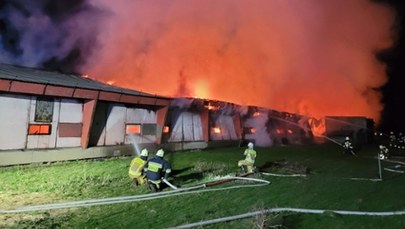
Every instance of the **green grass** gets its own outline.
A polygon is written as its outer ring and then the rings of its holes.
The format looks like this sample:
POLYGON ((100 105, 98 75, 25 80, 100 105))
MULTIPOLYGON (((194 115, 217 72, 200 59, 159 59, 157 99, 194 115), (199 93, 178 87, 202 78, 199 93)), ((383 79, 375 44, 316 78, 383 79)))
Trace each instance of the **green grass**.
MULTIPOLYGON (((283 166, 275 168, 269 172, 291 173, 296 171, 309 171, 308 177, 280 177, 262 176, 271 182, 271 185, 256 187, 190 194, 145 201, 29 213, 0 215, 0 227, 19 228, 164 228, 275 207, 285 207, 338 210, 371 211, 392 211, 405 210, 405 199, 401 197, 405 187, 405 176, 383 171, 383 182, 359 181, 351 181, 350 177, 367 178, 378 178, 378 170, 376 158, 377 147, 371 145, 362 147, 357 153, 359 157, 342 155, 341 148, 335 144, 258 148, 257 167, 261 167, 271 162, 280 162, 283 166)), ((128 168, 131 158, 118 158, 114 159, 66 162, 32 166, 19 166, 0 169, 0 209, 11 209, 19 206, 68 201, 143 194, 148 193, 147 187, 133 187, 127 174, 128 168)), ((405 216, 380 217, 362 216, 348 216, 338 215, 330 212, 318 215, 291 213, 267 214, 261 216, 210 225, 203 228, 265 228, 274 225, 280 225, 284 228, 405 228, 405 216)), ((168 153, 165 158, 172 163, 173 171, 173 183, 178 186, 188 186, 207 181, 217 176, 234 175, 238 172, 237 161, 243 158, 243 149, 236 147, 187 152, 168 153)), ((211 187, 216 188, 247 183, 239 181, 211 187)), ((391 166, 391 163, 384 162, 382 166, 391 166)))

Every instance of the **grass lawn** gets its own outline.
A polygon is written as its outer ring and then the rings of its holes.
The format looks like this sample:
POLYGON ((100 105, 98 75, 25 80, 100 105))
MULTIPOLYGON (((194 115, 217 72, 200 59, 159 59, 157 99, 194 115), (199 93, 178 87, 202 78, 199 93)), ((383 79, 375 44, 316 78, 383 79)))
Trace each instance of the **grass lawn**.
MULTIPOLYGON (((353 181, 349 178, 378 178, 377 145, 366 145, 357 151, 358 157, 343 155, 340 147, 334 144, 291 146, 278 146, 267 148, 256 148, 258 154, 256 166, 268 172, 287 174, 297 172, 307 172, 307 177, 295 177, 253 176, 271 181, 271 185, 194 193, 142 201, 24 213, 0 214, 0 227, 11 228, 165 228, 272 208, 280 207, 381 212, 405 210, 405 200, 402 196, 405 190, 405 175, 383 171, 383 181, 377 182, 362 180, 353 181)), ((113 159, 66 162, 38 165, 20 166, 0 168, 0 209, 14 209, 21 206, 111 197, 138 195, 150 193, 146 187, 133 187, 127 173, 131 157, 113 159)), ((203 228, 275 228, 405 228, 405 216, 350 216, 336 214, 330 211, 322 214, 310 214, 286 212, 280 213, 264 214, 254 217, 209 225, 203 228)), ((197 151, 169 153, 165 157, 173 166, 173 184, 182 187, 187 187, 214 179, 219 176, 234 175, 238 173, 237 161, 243 158, 243 148, 234 147, 197 151)), ((206 188, 204 190, 252 184, 245 181, 234 181, 206 188)), ((396 164, 382 161, 382 167, 390 167, 396 164)))

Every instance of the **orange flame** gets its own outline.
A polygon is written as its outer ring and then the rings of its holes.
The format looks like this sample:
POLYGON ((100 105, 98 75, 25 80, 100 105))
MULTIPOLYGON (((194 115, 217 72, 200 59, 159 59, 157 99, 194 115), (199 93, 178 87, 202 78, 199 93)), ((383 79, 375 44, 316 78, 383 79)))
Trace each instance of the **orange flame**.
POLYGON ((380 92, 369 88, 378 88, 385 84, 387 79, 385 66, 375 58, 376 51, 388 48, 393 44, 395 13, 388 5, 374 3, 371 1, 295 1, 292 5, 290 1, 233 1, 230 8, 228 1, 208 1, 204 0, 184 1, 173 1, 167 11, 167 4, 156 4, 152 1, 140 1, 123 0, 118 2, 104 0, 98 1, 98 7, 107 9, 119 17, 111 17, 108 24, 100 31, 99 48, 92 55, 83 67, 98 78, 107 79, 113 77, 117 85, 154 94, 166 96, 190 96, 225 101, 243 105, 261 106, 272 109, 305 115, 343 115, 372 117, 378 123, 382 108, 380 92), (347 101, 351 103, 348 110, 347 101))
POLYGON ((214 133, 219 134, 221 133, 221 129, 218 127, 214 127, 213 130, 214 133))

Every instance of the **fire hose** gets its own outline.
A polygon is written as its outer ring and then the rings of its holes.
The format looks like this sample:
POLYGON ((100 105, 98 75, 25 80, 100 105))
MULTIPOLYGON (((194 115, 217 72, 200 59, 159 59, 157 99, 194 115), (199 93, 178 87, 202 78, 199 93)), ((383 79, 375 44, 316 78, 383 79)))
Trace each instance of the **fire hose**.
POLYGON ((164 198, 174 196, 196 193, 219 191, 241 188, 254 187, 268 185, 271 183, 270 181, 259 179, 243 177, 233 177, 229 176, 231 177, 226 177, 193 186, 187 187, 178 188, 173 185, 173 190, 162 192, 131 196, 116 197, 99 199, 95 199, 79 201, 68 202, 48 204, 40 205, 24 206, 14 209, 7 210, 3 209, 0 209, 0 214, 5 214, 18 213, 38 211, 43 211, 55 209, 60 209, 78 207, 82 207, 120 203, 133 202, 156 199, 164 198), (234 180, 241 180, 258 182, 260 184, 241 185, 219 188, 213 188, 205 189, 206 187, 215 185, 215 182, 221 181, 223 180, 229 181, 234 180))
POLYGON ((323 214, 327 212, 332 212, 336 214, 345 215, 350 215, 373 216, 390 216, 405 215, 405 211, 400 211, 378 212, 356 211, 337 210, 317 209, 288 208, 272 208, 259 211, 250 212, 238 215, 230 216, 203 221, 198 222, 169 228, 167 229, 178 229, 195 228, 199 228, 207 225, 235 220, 252 217, 259 215, 272 213, 291 212, 305 213, 314 214, 323 214))

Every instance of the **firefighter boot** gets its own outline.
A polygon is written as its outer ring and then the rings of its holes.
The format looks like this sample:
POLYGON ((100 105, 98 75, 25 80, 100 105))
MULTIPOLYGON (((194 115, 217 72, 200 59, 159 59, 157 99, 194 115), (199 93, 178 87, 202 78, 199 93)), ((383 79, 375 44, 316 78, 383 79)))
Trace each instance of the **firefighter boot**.
POLYGON ((242 174, 246 173, 244 166, 242 166, 244 165, 240 166, 240 170, 242 174))

